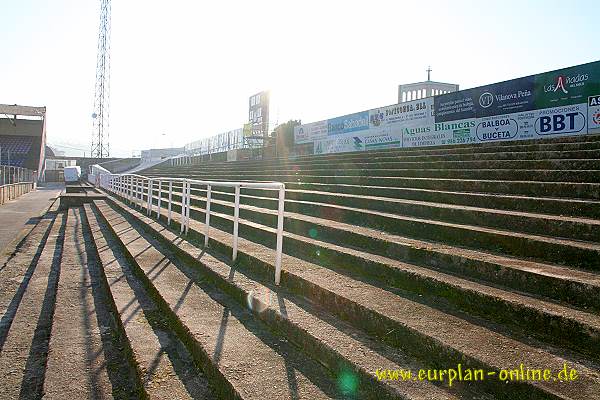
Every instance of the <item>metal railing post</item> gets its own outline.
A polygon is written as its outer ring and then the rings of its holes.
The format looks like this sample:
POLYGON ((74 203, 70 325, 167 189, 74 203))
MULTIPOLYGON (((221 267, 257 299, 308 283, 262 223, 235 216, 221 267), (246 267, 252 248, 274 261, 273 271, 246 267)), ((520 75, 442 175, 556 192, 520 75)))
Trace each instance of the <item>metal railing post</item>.
POLYGON ((157 208, 157 218, 160 219, 161 206, 162 194, 162 182, 160 179, 158 182, 158 198, 157 203, 158 201, 157 208))
POLYGON ((234 212, 233 240, 233 244, 232 259, 235 262, 237 258, 238 248, 238 238, 239 218, 239 214, 240 192, 240 187, 238 184, 235 188, 234 212))
POLYGON ((136 177, 132 177, 132 204, 134 208, 137 207, 137 198, 138 194, 137 193, 137 179, 136 177))
POLYGON ((275 274, 275 284, 278 285, 280 284, 281 274, 282 248, 283 236, 284 214, 285 191, 285 187, 283 183, 279 190, 278 207, 277 239, 276 244, 275 274))
POLYGON ((180 229, 180 233, 183 234, 185 227, 185 218, 186 198, 186 194, 187 180, 184 179, 182 184, 181 199, 181 212, 180 229))
POLYGON ((207 247, 209 242, 210 217, 210 213, 211 191, 211 186, 207 184, 207 194, 205 212, 205 247, 207 247))
POLYGON ((187 188, 186 205, 186 218, 185 222, 186 222, 185 230, 185 234, 187 235, 189 230, 190 210, 191 196, 191 188, 192 182, 188 182, 187 188))
POLYGON ((143 207, 143 202, 144 184, 144 179, 139 179, 139 188, 138 192, 139 200, 138 204, 140 211, 143 207))
POLYGON ((134 192, 134 206, 135 208, 139 208, 139 180, 136 176, 136 178, 134 178, 134 185, 135 189, 134 192))
POLYGON ((153 204, 152 198, 153 200, 153 179, 149 179, 148 182, 148 186, 147 205, 147 215, 151 216, 152 212, 153 204))
POLYGON ((169 185, 168 204, 168 224, 169 226, 171 221, 172 207, 172 181, 169 181, 169 185))

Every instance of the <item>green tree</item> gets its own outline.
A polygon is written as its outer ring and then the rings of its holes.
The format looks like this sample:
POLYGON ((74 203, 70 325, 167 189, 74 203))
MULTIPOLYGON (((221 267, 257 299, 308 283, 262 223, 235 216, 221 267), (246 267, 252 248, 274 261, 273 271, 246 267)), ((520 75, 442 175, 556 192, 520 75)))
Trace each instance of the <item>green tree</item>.
POLYGON ((288 151, 293 147, 294 143, 294 127, 302 124, 300 120, 289 120, 289 121, 279 125, 274 129, 273 135, 276 137, 278 149, 283 149, 284 148, 288 151))

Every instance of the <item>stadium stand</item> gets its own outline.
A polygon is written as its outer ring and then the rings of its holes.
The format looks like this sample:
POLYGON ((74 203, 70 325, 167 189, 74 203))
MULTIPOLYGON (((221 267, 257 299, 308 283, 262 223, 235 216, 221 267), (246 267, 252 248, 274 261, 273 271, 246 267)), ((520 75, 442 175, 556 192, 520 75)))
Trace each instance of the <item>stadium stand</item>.
POLYGON ((173 222, 166 224, 168 190, 153 188, 153 215, 148 216, 145 196, 138 207, 114 193, 85 206, 51 211, 0 274, 0 278, 23 269, 29 282, 0 291, 0 309, 7 309, 0 331, 0 388, 8 398, 64 395, 63 375, 78 382, 79 398, 94 398, 94 390, 126 397, 281 399, 349 398, 354 399, 595 399, 600 391, 600 134, 547 140, 362 152, 259 161, 217 162, 183 166, 158 165, 139 173, 151 177, 178 177, 218 180, 278 180, 286 183, 284 255, 281 285, 273 285, 277 192, 245 188, 241 195, 238 258, 232 262, 233 190, 214 188, 211 194, 211 226, 209 247, 203 247, 207 193, 202 187, 192 187, 189 234, 180 235, 181 185, 174 185, 173 222), (480 381, 456 379, 448 386, 448 369, 486 373, 480 381), (549 380, 507 379, 508 370, 514 375, 546 369, 552 372, 549 380), (86 382, 85 370, 95 371, 95 387, 86 382), (36 362, 27 362, 29 349, 36 346, 36 362), (9 306, 16 295, 25 306, 9 306), (404 381, 398 371, 411 371, 412 376, 404 381), (22 358, 5 349, 21 349, 22 358), (103 351, 98 350, 102 341, 111 344, 103 351), (164 204, 158 211, 157 195, 164 204), (431 379, 420 379, 422 370, 431 379), (89 361, 85 354, 99 355, 89 361))
POLYGON ((8 105, 0 104, 0 164, 26 168, 33 171, 38 171, 38 177, 43 177, 46 143, 45 120, 46 111, 45 107, 34 107, 14 105, 8 105))

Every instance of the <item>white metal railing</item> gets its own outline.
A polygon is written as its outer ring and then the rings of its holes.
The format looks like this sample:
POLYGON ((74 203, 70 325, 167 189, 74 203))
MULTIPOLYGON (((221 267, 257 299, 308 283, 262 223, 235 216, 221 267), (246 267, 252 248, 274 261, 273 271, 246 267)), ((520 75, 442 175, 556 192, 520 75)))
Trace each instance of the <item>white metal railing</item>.
POLYGON ((152 216, 154 205, 154 192, 156 186, 158 193, 156 200, 156 217, 160 217, 162 210, 163 202, 166 202, 167 214, 167 224, 171 225, 172 215, 173 193, 181 194, 180 234, 187 234, 189 229, 191 190, 193 185, 206 187, 206 197, 204 237, 204 245, 208 247, 210 228, 211 204, 211 187, 234 187, 234 200, 232 260, 236 261, 238 252, 240 193, 242 188, 267 189, 273 189, 278 190, 278 200, 275 265, 275 284, 280 285, 283 238, 284 206, 285 200, 285 184, 280 182, 247 182, 211 181, 182 178, 158 177, 150 177, 134 174, 112 174, 108 171, 92 168, 93 174, 90 175, 90 181, 95 184, 126 199, 135 206, 143 209, 145 201, 147 215, 152 216), (173 182, 181 183, 181 192, 174 192, 173 182), (166 192, 167 196, 163 198, 163 189, 166 185, 168 189, 166 192))

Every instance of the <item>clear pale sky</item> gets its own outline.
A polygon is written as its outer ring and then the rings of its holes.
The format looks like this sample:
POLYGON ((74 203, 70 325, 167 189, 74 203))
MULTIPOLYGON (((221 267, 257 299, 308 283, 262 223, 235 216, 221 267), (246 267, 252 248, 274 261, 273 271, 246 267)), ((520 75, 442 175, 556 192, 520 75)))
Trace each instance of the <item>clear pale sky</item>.
MULTIPOLYGON (((463 89, 600 59, 598 1, 399 1, 274 1, 112 0, 111 155, 124 156, 151 147, 178 146, 203 137, 240 127, 247 120, 248 96, 264 89, 271 89, 274 97, 272 116, 281 123, 291 118, 311 122, 397 102, 397 84, 426 80, 426 66, 432 65, 432 80, 459 84, 463 89)), ((0 103, 48 106, 48 141, 83 149, 70 151, 74 156, 90 150, 99 12, 99 0, 19 0, 0 3, 0 103)))

